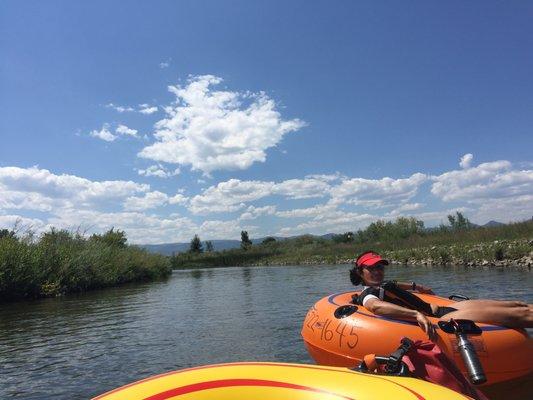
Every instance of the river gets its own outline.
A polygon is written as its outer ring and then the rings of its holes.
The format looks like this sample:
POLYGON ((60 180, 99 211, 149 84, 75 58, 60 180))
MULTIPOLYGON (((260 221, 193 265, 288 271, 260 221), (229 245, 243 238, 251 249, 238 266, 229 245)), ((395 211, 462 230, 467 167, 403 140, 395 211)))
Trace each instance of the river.
MULTIPOLYGON (((0 399, 87 399, 119 386, 159 373, 204 364, 238 361, 274 361, 311 363, 300 336, 301 325, 308 308, 320 298, 332 293, 350 290, 347 265, 318 266, 240 267, 175 271, 167 281, 129 285, 77 295, 0 305, 0 399)), ((472 297, 518 299, 533 303, 533 274, 527 270, 479 269, 459 267, 412 267, 390 266, 387 272, 389 279, 412 280, 432 286, 436 293, 445 296, 454 293, 466 294, 472 297)))

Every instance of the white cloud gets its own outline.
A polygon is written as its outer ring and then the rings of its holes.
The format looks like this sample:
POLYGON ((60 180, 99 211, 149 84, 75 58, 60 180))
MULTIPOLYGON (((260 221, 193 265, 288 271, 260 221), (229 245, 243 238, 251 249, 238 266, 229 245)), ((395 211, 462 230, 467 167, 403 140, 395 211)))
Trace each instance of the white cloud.
POLYGON ((117 201, 139 193, 143 193, 149 191, 149 185, 140 184, 130 181, 92 181, 72 175, 63 174, 59 175, 54 174, 47 170, 36 167, 27 168, 11 167, 2 167, 0 171, 0 206, 5 209, 13 208, 43 211, 51 211, 62 210, 66 208, 75 208, 94 207, 103 203, 113 203, 117 201))
POLYGON ((190 240, 198 230, 198 226, 193 223, 190 219, 174 215, 167 217, 162 217, 154 215, 149 215, 139 212, 102 212, 91 210, 66 210, 59 215, 52 217, 48 220, 49 225, 60 228, 71 229, 75 229, 79 227, 89 228, 88 232, 103 232, 111 228, 120 229, 125 231, 129 242, 142 244, 155 243, 184 242, 190 240))
POLYGON ((137 137, 137 135, 138 131, 134 129, 129 128, 125 125, 121 124, 119 124, 115 131, 117 134, 130 136, 137 137))
POLYGON ((257 231, 257 227, 253 226, 243 226, 237 221, 232 220, 228 221, 213 220, 203 221, 198 230, 199 238, 222 239, 235 239, 240 238, 240 234, 242 230, 246 230, 249 234, 250 237, 254 237, 257 231))
POLYGON ((161 192, 157 191, 150 192, 146 193, 141 197, 129 197, 125 200, 124 205, 124 209, 127 211, 140 211, 144 210, 158 207, 163 205, 167 203, 168 199, 167 195, 161 192))
POLYGON ((100 130, 94 130, 89 133, 90 136, 109 142, 111 142, 117 139, 117 136, 110 132, 109 130, 109 126, 108 124, 104 124, 100 130))
POLYGON ((491 220, 502 221, 521 221, 533 218, 533 193, 531 194, 525 194, 514 197, 491 199, 487 199, 479 204, 479 208, 473 211, 471 219, 474 222, 481 224, 485 223, 491 220))
POLYGON ((177 168, 172 171, 168 171, 167 169, 160 165, 152 165, 145 169, 138 169, 137 171, 139 175, 148 177, 155 176, 153 177, 167 178, 178 175, 181 169, 177 168))
POLYGON ((508 161, 496 161, 494 162, 484 163, 477 166, 462 170, 458 170, 447 172, 433 178, 434 182, 430 191, 436 196, 444 201, 449 201, 464 200, 470 202, 484 202, 489 199, 505 198, 533 194, 533 170, 512 170, 512 164, 508 161))
POLYGON ((172 60, 171 58, 168 59, 159 63, 159 67, 162 69, 165 69, 169 67, 172 60))
POLYGON ((300 199, 318 197, 322 197, 328 193, 329 185, 325 182, 314 179, 294 179, 283 181, 278 183, 263 181, 243 181, 236 179, 230 179, 229 181, 221 182, 217 186, 212 186, 207 189, 201 194, 193 197, 191 201, 189 210, 195 214, 205 214, 223 212, 231 212, 239 210, 245 207, 246 203, 254 201, 272 195, 279 195, 291 199, 300 199))
POLYGON ((316 234, 324 234, 330 232, 339 233, 337 232, 353 231, 363 227, 379 218, 374 215, 343 211, 339 210, 331 209, 328 212, 322 213, 303 223, 293 226, 289 226, 281 229, 277 234, 282 236, 303 234, 307 233, 316 234))
POLYGON ((168 198, 168 203, 171 204, 185 205, 188 201, 188 197, 180 193, 177 193, 177 194, 173 196, 168 198))
POLYGON ((140 211, 159 207, 168 204, 174 204, 183 205, 187 203, 188 197, 184 196, 183 194, 179 193, 173 196, 169 196, 166 194, 159 191, 154 191, 143 194, 145 196, 132 196, 127 198, 124 202, 124 209, 127 211, 140 211))
POLYGON ((182 165, 190 165, 193 170, 200 170, 207 174, 216 170, 227 170, 246 169, 256 162, 264 162, 266 158, 266 150, 278 144, 286 133, 298 130, 306 124, 299 119, 282 120, 274 101, 264 93, 258 93, 222 91, 215 91, 211 87, 220 83, 223 79, 210 75, 192 77, 186 86, 170 86, 169 90, 176 95, 177 100, 173 106, 164 107, 168 117, 157 122, 154 135, 158 141, 142 149, 139 156, 144 158, 182 165))
POLYGON ((276 212, 276 216, 283 218, 312 218, 329 213, 336 211, 336 206, 331 204, 320 204, 312 207, 296 209, 281 211, 276 212))
POLYGON ((8 214, 10 215, 0 215, 0 229, 7 229, 11 230, 14 229, 18 233, 24 234, 29 231, 39 232, 45 227, 45 223, 41 220, 36 218, 29 218, 17 215, 8 214))
POLYGON ((111 108, 120 113, 128 112, 132 112, 135 111, 134 108, 133 108, 129 106, 124 106, 116 105, 112 103, 110 103, 106 105, 107 108, 111 108))
POLYGON ((249 206, 246 210, 239 218, 239 220, 252 220, 264 215, 271 215, 275 214, 276 210, 276 206, 273 206, 269 205, 271 206, 267 206, 259 207, 249 206))
POLYGON ((151 106, 148 104, 142 104, 140 105, 139 106, 139 110, 138 110, 141 114, 150 115, 158 111, 158 107, 156 106, 151 106))
POLYGON ((276 184, 273 188, 273 193, 285 196, 292 199, 300 199, 322 197, 328 194, 330 186, 322 180, 314 179, 290 179, 276 184))
POLYGON ((332 198, 332 202, 336 204, 348 204, 359 205, 372 208, 379 208, 388 206, 407 201, 415 196, 420 186, 428 179, 427 175, 420 173, 415 173, 408 178, 398 179, 394 179, 387 177, 381 179, 375 180, 360 178, 345 179, 338 185, 333 187, 330 191, 332 198))
POLYGON ((334 173, 336 174, 314 174, 308 175, 304 178, 309 179, 314 179, 326 182, 338 181, 339 180, 347 179, 347 177, 343 175, 338 172, 334 173))
POLYGON ((231 179, 228 181, 222 182, 215 186, 211 186, 200 195, 194 196, 191 200, 189 210, 195 214, 206 214, 220 212, 231 212, 236 211, 244 207, 244 203, 256 200, 271 194, 272 189, 274 182, 252 181, 241 181, 237 179, 231 179))
POLYGON ((460 167, 464 169, 465 169, 469 168, 473 159, 473 155, 470 153, 466 153, 468 154, 463 155, 460 160, 460 167))
POLYGON ((403 204, 386 214, 387 217, 397 217, 407 215, 411 216, 413 211, 417 210, 424 207, 426 205, 422 203, 406 203, 404 204, 403 204))

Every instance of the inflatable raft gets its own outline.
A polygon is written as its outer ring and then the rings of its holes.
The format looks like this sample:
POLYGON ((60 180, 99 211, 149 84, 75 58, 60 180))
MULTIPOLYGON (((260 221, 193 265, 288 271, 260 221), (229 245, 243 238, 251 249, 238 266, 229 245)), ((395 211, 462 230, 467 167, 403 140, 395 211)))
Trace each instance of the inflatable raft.
MULTIPOLYGON (((302 334, 308 352, 318 364, 336 366, 353 367, 359 364, 365 355, 374 353, 386 355, 393 352, 402 337, 407 337, 413 340, 427 340, 427 337, 415 321, 407 321, 378 316, 361 306, 352 304, 352 296, 361 293, 355 290, 328 296, 318 301, 308 312, 303 325, 302 334)), ((526 331, 485 324, 477 324, 481 330, 480 334, 468 336, 485 371, 488 385, 515 379, 527 375, 533 371, 533 343, 526 331)), ((439 339, 437 344, 458 366, 466 376, 467 371, 459 351, 456 335, 443 332, 438 326, 439 318, 429 318, 437 328, 439 339)), ((437 296, 417 294, 422 300, 443 306, 453 306, 454 301, 437 296)))
POLYGON ((469 398, 452 390, 414 378, 371 375, 340 368, 298 364, 268 363, 248 362, 205 366, 167 373, 146 379, 114 390, 97 397, 92 400, 160 400, 173 399, 196 400, 279 400, 283 399, 300 400, 348 400, 352 399, 363 400, 388 399, 403 400, 452 400, 469 398))

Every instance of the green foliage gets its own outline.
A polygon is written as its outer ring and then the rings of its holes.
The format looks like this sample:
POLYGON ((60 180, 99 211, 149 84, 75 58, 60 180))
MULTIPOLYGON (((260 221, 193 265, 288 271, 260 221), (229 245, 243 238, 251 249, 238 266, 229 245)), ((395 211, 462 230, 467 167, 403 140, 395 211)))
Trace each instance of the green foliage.
POLYGON ((455 231, 467 230, 473 228, 472 224, 461 212, 457 211, 455 215, 448 215, 447 217, 450 224, 450 228, 455 231))
POLYGON ((90 239, 97 242, 101 242, 113 247, 126 248, 127 238, 125 232, 120 230, 115 230, 112 228, 103 234, 104 235, 93 234, 90 239))
POLYGON ((354 236, 353 232, 345 232, 345 233, 332 236, 332 241, 336 243, 350 243, 354 241, 354 236))
POLYGON ((517 259, 528 255, 533 249, 533 221, 529 221, 495 227, 474 227, 470 229, 453 231, 449 228, 443 229, 424 230, 422 222, 412 218, 401 218, 393 222, 378 221, 365 230, 356 233, 354 241, 345 243, 307 235, 281 241, 270 240, 264 245, 251 247, 245 250, 237 249, 202 254, 180 253, 171 258, 172 268, 185 268, 210 266, 265 265, 316 264, 346 262, 365 250, 372 249, 381 253, 386 257, 404 262, 411 260, 423 261, 432 260, 439 263, 493 261, 500 257, 495 249, 501 248, 505 259, 517 259), (378 238, 373 240, 368 237, 378 238))
POLYGON ((149 253, 135 246, 127 246, 125 232, 111 230, 102 235, 94 235, 89 238, 63 230, 52 229, 42 235, 38 241, 30 240, 26 237, 19 238, 13 235, 0 237, 0 301, 22 298, 33 298, 59 295, 64 293, 84 291, 133 281, 157 279, 168 276, 171 271, 169 260, 163 256, 149 253))
POLYGON ((0 229, 0 238, 9 237, 13 237, 15 236, 15 232, 12 230, 4 229, 0 229))
POLYGON ((273 237, 271 236, 267 236, 269 237, 264 238, 262 242, 260 243, 263 245, 267 245, 271 243, 275 243, 276 241, 277 240, 273 237))
POLYGON ((206 251, 208 252, 212 252, 214 250, 213 243, 210 241, 205 241, 206 251))
POLYGON ((202 253, 203 251, 203 246, 199 237, 197 234, 195 234, 190 243, 189 253, 202 253))
POLYGON ((424 222, 411 217, 399 217, 395 222, 379 220, 370 224, 366 229, 357 231, 355 238, 355 243, 388 242, 403 239, 416 235, 424 235, 424 222))
POLYGON ((498 261, 500 261, 504 260, 505 256, 505 252, 502 246, 497 246, 494 250, 494 259, 498 261))
POLYGON ((241 231, 241 249, 246 250, 252 246, 252 243, 250 239, 249 240, 248 232, 246 231, 241 231))

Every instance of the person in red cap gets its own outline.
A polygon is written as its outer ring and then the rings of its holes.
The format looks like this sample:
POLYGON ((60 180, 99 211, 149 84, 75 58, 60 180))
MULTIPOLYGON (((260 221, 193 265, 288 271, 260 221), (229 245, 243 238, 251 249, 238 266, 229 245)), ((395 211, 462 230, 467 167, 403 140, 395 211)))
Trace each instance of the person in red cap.
POLYGON ((363 292, 354 299, 356 303, 363 306, 375 314, 400 319, 414 319, 431 340, 436 340, 435 328, 427 317, 430 316, 440 318, 467 319, 476 322, 508 326, 514 328, 533 328, 533 305, 518 301, 480 300, 467 300, 454 303, 454 307, 445 307, 425 302, 409 292, 415 292, 429 294, 433 294, 431 288, 411 282, 384 282, 385 266, 390 263, 374 251, 366 251, 357 257, 354 268, 350 269, 350 280, 355 285, 364 285, 363 292), (391 283, 395 293, 388 292, 391 283))

